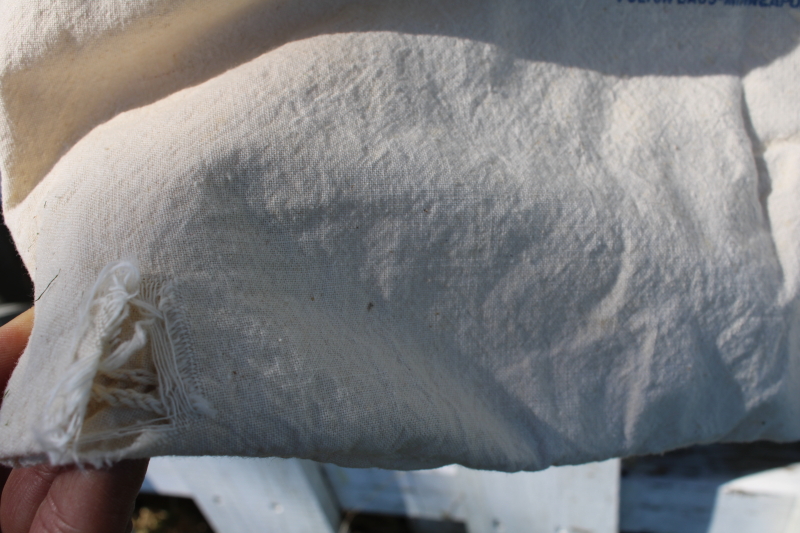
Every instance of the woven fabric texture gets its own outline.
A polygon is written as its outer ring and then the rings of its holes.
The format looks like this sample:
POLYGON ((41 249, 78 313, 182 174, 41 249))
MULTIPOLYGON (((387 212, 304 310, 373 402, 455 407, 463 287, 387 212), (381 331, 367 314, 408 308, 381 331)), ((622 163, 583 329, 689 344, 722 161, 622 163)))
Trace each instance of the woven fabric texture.
POLYGON ((511 471, 657 452, 698 443, 800 438, 800 2, 672 2, 507 0, 351 1, 81 0, 4 0, 0 5, 0 165, 4 216, 36 286, 36 317, 32 338, 10 381, 0 412, 0 459, 9 464, 94 462, 167 454, 301 457, 353 466, 423 469, 449 463, 511 471))

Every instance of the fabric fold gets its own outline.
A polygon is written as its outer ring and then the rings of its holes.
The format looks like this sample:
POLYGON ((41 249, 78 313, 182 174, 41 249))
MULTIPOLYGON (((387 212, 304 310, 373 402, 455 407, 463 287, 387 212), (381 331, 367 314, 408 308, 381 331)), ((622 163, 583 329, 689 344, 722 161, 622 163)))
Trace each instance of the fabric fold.
POLYGON ((707 441, 800 440, 800 191, 799 10, 787 2, 781 7, 620 2, 568 3, 550 1, 256 2, 154 1, 144 7, 124 3, 65 0, 41 12, 26 2, 4 2, 0 46, 0 151, 5 219, 36 286, 34 333, 6 391, 0 415, 0 459, 9 464, 93 462, 160 455, 233 455, 299 457, 351 466, 411 469, 449 464, 512 471, 658 452, 707 441))

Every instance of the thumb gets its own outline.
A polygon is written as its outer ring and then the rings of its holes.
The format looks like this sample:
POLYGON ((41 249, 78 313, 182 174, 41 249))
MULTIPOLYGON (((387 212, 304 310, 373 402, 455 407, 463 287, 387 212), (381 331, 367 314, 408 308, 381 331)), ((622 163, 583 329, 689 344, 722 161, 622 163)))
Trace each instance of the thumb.
POLYGON ((19 358, 27 345, 33 325, 34 317, 34 309, 30 308, 0 328, 0 390, 4 390, 8 380, 19 358))

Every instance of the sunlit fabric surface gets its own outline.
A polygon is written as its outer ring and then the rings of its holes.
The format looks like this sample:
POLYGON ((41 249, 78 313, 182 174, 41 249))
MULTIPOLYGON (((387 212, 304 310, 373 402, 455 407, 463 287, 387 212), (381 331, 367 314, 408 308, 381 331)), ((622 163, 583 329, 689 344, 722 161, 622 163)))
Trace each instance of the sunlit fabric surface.
POLYGON ((800 8, 747 5, 516 0, 371 1, 5 0, 0 5, 0 164, 5 218, 36 285, 36 321, 31 341, 12 378, 0 412, 0 458, 9 463, 103 461, 168 453, 300 457, 352 466, 419 468, 452 463, 502 470, 532 469, 666 450, 706 441, 800 440, 800 8))

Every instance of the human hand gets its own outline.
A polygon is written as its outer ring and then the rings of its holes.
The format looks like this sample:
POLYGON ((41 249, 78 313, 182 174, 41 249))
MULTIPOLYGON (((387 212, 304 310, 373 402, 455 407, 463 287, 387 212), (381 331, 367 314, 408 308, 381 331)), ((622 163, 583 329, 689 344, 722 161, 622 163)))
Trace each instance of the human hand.
MULTIPOLYGON (((146 472, 148 459, 122 461, 109 468, 97 469, 86 466, 83 471, 73 466, 56 467, 47 465, 10 469, 0 467, 0 486, 2 490, 0 501, 0 532, 5 533, 32 533, 36 532, 59 533, 110 533, 130 531, 134 502, 146 472)), ((4 390, 11 373, 26 345, 33 325, 34 310, 30 309, 7 324, 0 328, 0 389, 4 390)))

